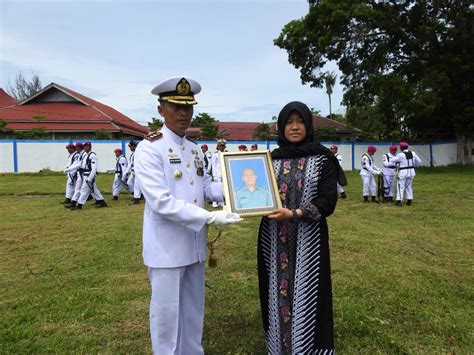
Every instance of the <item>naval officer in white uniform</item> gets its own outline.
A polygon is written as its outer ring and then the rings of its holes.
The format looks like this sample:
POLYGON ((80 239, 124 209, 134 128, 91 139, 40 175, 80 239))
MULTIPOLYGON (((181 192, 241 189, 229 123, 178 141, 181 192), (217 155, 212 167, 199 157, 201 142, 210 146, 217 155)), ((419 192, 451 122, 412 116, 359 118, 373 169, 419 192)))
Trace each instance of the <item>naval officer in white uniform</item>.
POLYGON ((193 107, 196 103, 194 95, 200 92, 201 88, 199 83, 187 77, 176 77, 165 81, 154 88, 151 93, 159 96, 158 112, 164 119, 164 124, 160 132, 151 133, 138 146, 135 152, 135 168, 136 178, 146 200, 144 213, 143 236, 143 253, 144 263, 148 268, 148 274, 152 290, 150 306, 150 327, 153 353, 161 355, 174 354, 203 354, 203 349, 201 344, 204 314, 204 262, 207 256, 207 224, 213 223, 219 225, 234 223, 240 220, 239 215, 220 211, 210 212, 204 209, 205 199, 223 201, 222 182, 214 183, 204 169, 203 155, 198 145, 186 138, 185 133, 192 119, 193 107))

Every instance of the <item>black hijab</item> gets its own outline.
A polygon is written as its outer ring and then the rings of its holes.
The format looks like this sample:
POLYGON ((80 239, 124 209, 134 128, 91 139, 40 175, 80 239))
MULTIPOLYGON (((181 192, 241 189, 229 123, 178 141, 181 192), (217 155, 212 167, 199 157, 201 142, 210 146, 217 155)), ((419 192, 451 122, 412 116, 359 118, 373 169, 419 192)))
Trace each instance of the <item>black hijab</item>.
POLYGON ((278 138, 277 143, 279 148, 273 150, 271 154, 273 159, 292 159, 314 155, 325 155, 334 163, 338 171, 338 182, 342 187, 348 184, 344 172, 340 166, 338 161, 334 154, 327 148, 318 142, 314 131, 312 115, 311 111, 303 102, 293 101, 284 106, 279 115, 277 124, 278 130, 278 138), (296 112, 300 115, 304 122, 306 130, 306 135, 303 141, 296 143, 289 142, 284 135, 285 127, 290 116, 293 112, 296 112))

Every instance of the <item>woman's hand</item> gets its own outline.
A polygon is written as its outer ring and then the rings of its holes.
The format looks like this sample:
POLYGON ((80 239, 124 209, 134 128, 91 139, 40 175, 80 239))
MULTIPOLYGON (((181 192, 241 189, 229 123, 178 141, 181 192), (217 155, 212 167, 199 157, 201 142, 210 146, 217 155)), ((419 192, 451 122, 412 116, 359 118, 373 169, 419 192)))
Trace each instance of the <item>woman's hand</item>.
POLYGON ((292 211, 289 209, 285 208, 281 208, 276 210, 271 211, 267 218, 272 219, 273 219, 279 222, 282 221, 286 221, 291 219, 293 215, 292 211))

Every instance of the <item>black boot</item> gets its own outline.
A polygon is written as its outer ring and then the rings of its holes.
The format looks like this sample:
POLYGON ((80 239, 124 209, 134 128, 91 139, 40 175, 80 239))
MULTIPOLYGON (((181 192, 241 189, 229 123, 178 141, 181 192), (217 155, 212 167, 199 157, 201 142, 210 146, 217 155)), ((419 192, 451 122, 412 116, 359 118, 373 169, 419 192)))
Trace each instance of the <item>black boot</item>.
POLYGON ((412 205, 412 200, 411 199, 407 199, 406 204, 407 205, 409 206, 412 205))
POLYGON ((87 201, 89 201, 93 199, 92 195, 89 194, 88 199, 87 197, 87 201))
POLYGON ((389 202, 392 203, 393 203, 393 196, 390 196, 389 198, 389 202))
POLYGON ((116 201, 118 200, 118 196, 113 196, 113 200, 116 201))
POLYGON ((65 198, 65 200, 59 203, 62 204, 63 204, 63 205, 71 203, 71 199, 67 198, 65 198))
POLYGON ((400 206, 401 208, 402 204, 400 200, 397 200, 395 204, 396 206, 400 206))
POLYGON ((347 197, 346 193, 344 191, 342 192, 341 192, 340 196, 342 199, 346 199, 347 197))
POLYGON ((363 196, 364 200, 364 203, 369 203, 368 196, 363 196))
POLYGON ((374 203, 380 203, 377 199, 376 201, 376 196, 372 196, 371 198, 371 202, 374 203))
POLYGON ((100 204, 100 200, 96 200, 94 204, 95 205, 99 205, 100 204))
POLYGON ((132 202, 129 204, 132 205, 140 204, 140 198, 133 198, 132 202))
POLYGON ((76 206, 77 201, 75 201, 71 200, 71 202, 67 204, 66 204, 62 207, 70 209, 71 208, 76 206))
POLYGON ((70 208, 70 210, 81 210, 83 205, 78 203, 76 205, 70 208))
POLYGON ((106 200, 99 200, 96 202, 98 202, 97 206, 94 206, 97 208, 108 207, 108 206, 105 201, 106 200))

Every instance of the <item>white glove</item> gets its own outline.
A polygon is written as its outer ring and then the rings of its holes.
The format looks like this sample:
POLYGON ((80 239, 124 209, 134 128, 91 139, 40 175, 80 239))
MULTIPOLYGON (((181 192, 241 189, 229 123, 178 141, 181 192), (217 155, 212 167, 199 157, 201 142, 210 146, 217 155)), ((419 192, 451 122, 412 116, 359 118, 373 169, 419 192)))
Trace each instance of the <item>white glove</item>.
POLYGON ((375 171, 375 175, 380 175, 381 173, 381 171, 375 171))
POLYGON ((211 211, 206 223, 209 224, 213 224, 217 226, 219 226, 236 223, 242 220, 242 219, 239 214, 235 213, 230 213, 223 211, 211 211))

